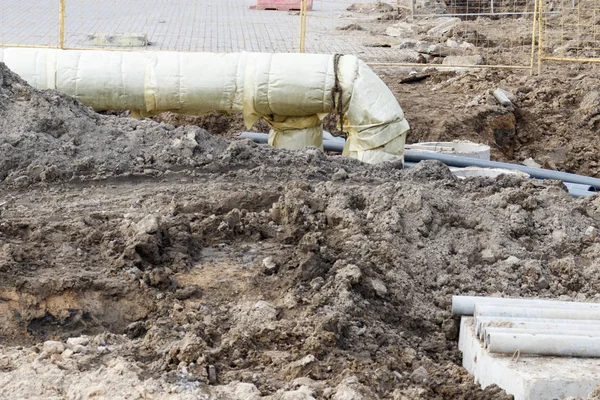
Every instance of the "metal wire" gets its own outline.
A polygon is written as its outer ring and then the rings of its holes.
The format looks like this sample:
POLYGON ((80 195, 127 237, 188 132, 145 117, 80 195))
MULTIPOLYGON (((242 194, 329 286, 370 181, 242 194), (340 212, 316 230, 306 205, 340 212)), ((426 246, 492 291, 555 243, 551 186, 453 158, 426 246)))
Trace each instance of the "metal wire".
MULTIPOLYGON (((424 66, 423 62, 404 57, 400 41, 385 35, 386 28, 396 22, 414 18, 413 24, 419 26, 424 15, 459 17, 462 21, 438 41, 444 46, 447 40, 471 46, 464 54, 481 54, 486 65, 462 64, 456 67, 534 69, 534 58, 538 58, 538 70, 545 61, 600 62, 600 31, 596 23, 600 15, 600 0, 556 0, 550 4, 540 0, 536 9, 536 0, 388 0, 357 7, 356 0, 298 0, 290 7, 291 0, 0 0, 0 46, 21 47, 57 47, 67 49, 146 50, 221 52, 297 52, 356 55, 375 66, 424 66)), ((433 57, 443 54, 429 53, 433 57)))
MULTIPOLYGON (((538 47, 539 68, 537 72, 541 73, 541 66, 543 61, 573 62, 580 63, 595 63, 600 62, 600 44, 598 32, 598 18, 600 14, 600 0, 558 0, 550 5, 557 14, 552 16, 545 13, 540 14, 540 27, 538 47)), ((542 0, 539 7, 544 8, 542 0)))

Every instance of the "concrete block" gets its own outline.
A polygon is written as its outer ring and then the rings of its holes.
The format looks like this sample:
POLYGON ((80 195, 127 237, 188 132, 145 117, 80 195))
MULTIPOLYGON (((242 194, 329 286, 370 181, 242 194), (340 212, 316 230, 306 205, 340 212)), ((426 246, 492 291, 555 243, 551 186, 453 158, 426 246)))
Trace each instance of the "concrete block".
POLYGON ((149 44, 148 39, 146 34, 101 34, 97 35, 88 35, 88 44, 92 46, 107 47, 145 47, 149 44))
POLYGON ((472 55, 468 56, 451 56, 445 57, 442 63, 443 65, 456 66, 468 66, 483 65, 484 61, 481 55, 472 55))
POLYGON ((586 398, 596 387, 600 382, 600 358, 548 357, 520 356, 515 360, 509 355, 493 354, 484 349, 483 344, 475 335, 474 322, 473 317, 462 317, 461 322, 459 340, 459 348, 463 355, 463 365, 475 378, 483 388, 495 384, 514 396, 515 400, 545 400, 564 399, 568 397, 581 397, 586 398))

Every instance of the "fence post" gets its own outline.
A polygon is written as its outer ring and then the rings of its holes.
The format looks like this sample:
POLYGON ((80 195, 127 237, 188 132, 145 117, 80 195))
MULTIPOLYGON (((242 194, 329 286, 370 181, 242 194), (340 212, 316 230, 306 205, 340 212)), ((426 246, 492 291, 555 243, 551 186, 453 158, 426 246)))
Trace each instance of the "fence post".
POLYGON ((300 23, 299 46, 299 52, 304 54, 305 50, 306 27, 306 0, 301 0, 300 19, 300 23))
POLYGON ((543 11, 543 4, 544 0, 538 0, 538 75, 541 75, 542 60, 543 32, 543 17, 542 19, 543 11))
POLYGON ((538 1, 540 0, 535 0, 534 3, 534 12, 533 16, 532 33, 532 41, 531 48, 530 75, 534 75, 535 52, 536 36, 536 24, 539 10, 538 9, 538 1))
POLYGON ((64 49, 65 36, 65 0, 59 0, 59 47, 60 49, 64 49))

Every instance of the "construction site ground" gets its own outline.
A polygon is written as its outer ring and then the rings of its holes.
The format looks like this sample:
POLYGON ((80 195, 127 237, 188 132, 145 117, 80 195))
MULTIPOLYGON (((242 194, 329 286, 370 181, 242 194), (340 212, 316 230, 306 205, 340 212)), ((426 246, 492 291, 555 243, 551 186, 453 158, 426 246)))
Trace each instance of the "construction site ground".
MULTIPOLYGON (((0 398, 13 399, 237 399, 241 400, 510 399, 497 387, 480 388, 462 367, 457 344, 459 321, 450 311, 452 294, 494 295, 598 301, 600 289, 600 201, 596 196, 580 199, 570 197, 562 183, 513 177, 456 179, 445 165, 426 161, 406 171, 396 164, 369 165, 313 149, 288 152, 234 138, 244 127, 239 116, 182 117, 170 113, 139 121, 117 113, 98 113, 57 92, 34 90, 0 63, 0 398)), ((411 126, 408 142, 466 139, 491 145, 494 160, 522 162, 530 158, 544 167, 595 176, 599 173, 597 135, 600 112, 597 66, 577 64, 545 65, 542 76, 530 76, 526 70, 435 69, 436 57, 416 50, 414 56, 432 64, 418 71, 423 80, 401 84, 414 68, 381 68, 375 69, 395 93, 411 126), (499 87, 510 92, 514 108, 500 106, 490 92, 499 87)), ((502 21, 486 19, 464 22, 469 26, 501 31, 502 21)), ((485 53, 489 60, 515 50, 496 41, 485 53)), ((367 30, 362 36, 375 42, 391 36, 367 30)), ((449 31, 436 39, 438 44, 458 39, 449 31)), ((253 128, 265 132, 265 124, 253 128)))

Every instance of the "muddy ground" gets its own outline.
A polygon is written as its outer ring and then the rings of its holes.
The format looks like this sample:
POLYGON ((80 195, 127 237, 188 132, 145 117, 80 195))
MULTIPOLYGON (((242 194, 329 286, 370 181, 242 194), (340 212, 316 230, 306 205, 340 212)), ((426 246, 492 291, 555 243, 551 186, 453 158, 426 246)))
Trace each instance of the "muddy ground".
MULTIPOLYGON (((56 91, 35 91, 0 64, 0 398, 286 399, 510 399, 495 386, 482 391, 460 365, 461 356, 457 348, 458 320, 449 312, 452 294, 497 295, 599 301, 600 199, 572 199, 559 182, 532 182, 513 177, 456 180, 445 166, 429 161, 405 172, 396 165, 371 166, 337 156, 327 156, 315 150, 279 151, 245 141, 228 141, 241 125, 237 117, 210 116, 195 120, 161 115, 161 122, 98 114, 56 91)), ((540 78, 500 71, 449 72, 429 70, 430 77, 413 84, 399 84, 400 73, 385 69, 379 72, 398 97, 413 128, 408 141, 471 139, 491 144, 496 159, 520 161, 530 157, 549 167, 597 175, 596 129, 599 112, 595 67, 561 67, 540 78), (488 93, 497 86, 513 92, 514 110, 500 107, 488 93)))

